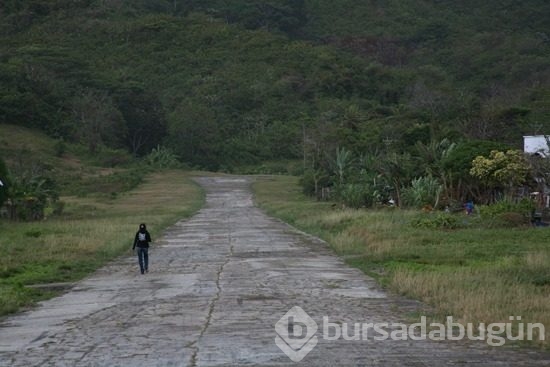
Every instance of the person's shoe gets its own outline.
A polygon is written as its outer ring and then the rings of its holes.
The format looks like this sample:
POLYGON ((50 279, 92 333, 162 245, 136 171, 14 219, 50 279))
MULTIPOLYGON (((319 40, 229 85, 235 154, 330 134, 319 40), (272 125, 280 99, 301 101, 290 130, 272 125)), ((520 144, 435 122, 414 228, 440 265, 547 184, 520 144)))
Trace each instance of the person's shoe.
POLYGON ((145 272, 146 273, 148 273, 148 269, 146 267, 145 272))

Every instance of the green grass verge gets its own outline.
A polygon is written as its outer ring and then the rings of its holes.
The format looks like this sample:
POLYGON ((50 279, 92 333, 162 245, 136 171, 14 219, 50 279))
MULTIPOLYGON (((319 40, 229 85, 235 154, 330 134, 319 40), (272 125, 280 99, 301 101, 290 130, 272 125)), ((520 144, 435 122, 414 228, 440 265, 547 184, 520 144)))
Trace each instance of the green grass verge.
POLYGON ((477 323, 509 322, 509 316, 521 316, 524 323, 543 323, 546 330, 544 342, 536 335, 534 341, 528 344, 550 349, 550 228, 484 228, 482 223, 461 213, 454 215, 453 221, 459 223, 474 220, 476 225, 470 226, 464 225, 454 229, 420 228, 412 224, 429 215, 418 211, 394 209, 366 210, 340 209, 330 203, 316 201, 306 197, 302 194, 296 177, 275 176, 268 178, 258 178, 254 186, 257 203, 270 214, 327 241, 338 255, 342 256, 348 263, 375 277, 391 291, 420 300, 432 306, 433 314, 428 316, 441 323, 448 314, 463 323, 477 323))
POLYGON ((80 279, 117 256, 131 251, 131 244, 139 223, 146 222, 154 239, 158 237, 163 229, 182 218, 189 217, 203 205, 204 196, 201 189, 189 179, 189 174, 179 171, 166 171, 147 176, 140 186, 133 190, 118 195, 114 198, 99 195, 84 197, 63 197, 65 208, 62 216, 49 218, 43 221, 26 223, 22 222, 0 221, 0 252, 0 315, 5 315, 33 305, 38 301, 56 294, 47 290, 30 288, 25 285, 48 283, 70 282, 80 279))

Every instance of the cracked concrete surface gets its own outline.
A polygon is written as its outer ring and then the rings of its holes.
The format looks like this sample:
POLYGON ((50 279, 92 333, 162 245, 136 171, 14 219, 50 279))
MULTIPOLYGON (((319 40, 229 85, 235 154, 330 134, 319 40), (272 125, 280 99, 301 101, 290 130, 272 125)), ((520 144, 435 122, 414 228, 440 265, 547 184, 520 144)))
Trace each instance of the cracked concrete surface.
MULTIPOLYGON (((5 319, 0 326, 0 366, 296 366, 275 344, 275 324, 291 307, 300 306, 320 325, 325 314, 334 322, 400 322, 407 313, 419 311, 421 304, 385 293, 373 280, 357 270, 347 266, 320 241, 267 216, 253 205, 248 178, 236 177, 198 178, 208 194, 205 207, 190 220, 180 222, 168 229, 150 250, 150 274, 140 275, 135 257, 120 258, 79 283, 62 296, 43 302, 34 310, 5 319)), ((542 352, 488 347, 485 342, 377 341, 325 341, 319 335, 319 343, 299 365, 308 366, 550 366, 550 356, 542 352)))

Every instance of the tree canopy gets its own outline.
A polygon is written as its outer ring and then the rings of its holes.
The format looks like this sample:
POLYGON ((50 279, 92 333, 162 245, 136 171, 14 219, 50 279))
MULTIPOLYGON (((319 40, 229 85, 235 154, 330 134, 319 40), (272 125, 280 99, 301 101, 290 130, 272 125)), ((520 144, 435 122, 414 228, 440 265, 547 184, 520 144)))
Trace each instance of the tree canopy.
POLYGON ((178 0, 29 0, 1 2, 0 10, 0 122, 40 128, 51 135, 86 144, 91 151, 102 145, 125 149, 141 157, 159 145, 166 145, 182 160, 194 166, 216 169, 280 159, 300 159, 314 169, 328 165, 335 150, 345 148, 357 156, 384 153, 387 158, 416 154, 416 143, 431 144, 447 138, 456 143, 483 140, 520 148, 522 135, 542 133, 550 127, 550 67, 550 4, 544 0, 467 2, 415 1, 358 2, 345 0, 182 1, 178 0))

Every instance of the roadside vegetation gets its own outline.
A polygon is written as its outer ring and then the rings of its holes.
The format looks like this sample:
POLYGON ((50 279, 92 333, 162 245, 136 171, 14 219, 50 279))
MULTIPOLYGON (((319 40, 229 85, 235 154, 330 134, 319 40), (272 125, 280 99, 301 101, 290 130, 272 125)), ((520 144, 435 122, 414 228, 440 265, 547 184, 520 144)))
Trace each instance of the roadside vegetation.
MULTIPOLYGON (((464 213, 424 212, 418 210, 383 207, 376 209, 351 209, 332 202, 318 201, 304 195, 296 177, 273 176, 257 180, 254 186, 257 203, 269 213, 309 233, 315 234, 328 242, 334 251, 351 265, 378 279, 382 285, 394 292, 420 300, 433 307, 432 319, 442 322, 448 314, 463 323, 509 322, 509 316, 521 316, 524 323, 539 322, 546 326, 545 342, 536 340, 532 344, 545 348, 550 348, 550 248, 550 232, 548 228, 532 227, 528 219, 509 214, 499 216, 495 207, 478 207, 470 217, 464 213), (523 221, 524 225, 509 225, 508 217, 523 221)), ((507 206, 503 211, 523 210, 507 206)))
MULTIPOLYGON (((163 229, 180 219, 190 216, 202 206, 203 196, 199 187, 190 180, 190 176, 182 170, 158 169, 154 165, 167 166, 170 161, 159 148, 148 157, 139 161, 131 160, 109 167, 96 165, 98 156, 78 155, 78 146, 67 145, 65 153, 58 156, 54 154, 57 142, 35 131, 8 125, 0 125, 1 154, 8 157, 2 179, 6 184, 1 190, 12 203, 18 203, 15 217, 11 218, 6 211, 0 219, 0 248, 2 252, 0 259, 0 316, 32 306, 39 300, 55 295, 54 287, 28 287, 37 285, 72 282, 82 278, 115 257, 130 251, 133 237, 139 223, 146 222, 154 238, 158 238, 163 229), (38 182, 48 182, 51 195, 41 198, 45 186, 33 184, 38 182)), ((110 157, 125 156, 122 152, 110 151, 110 157)))

